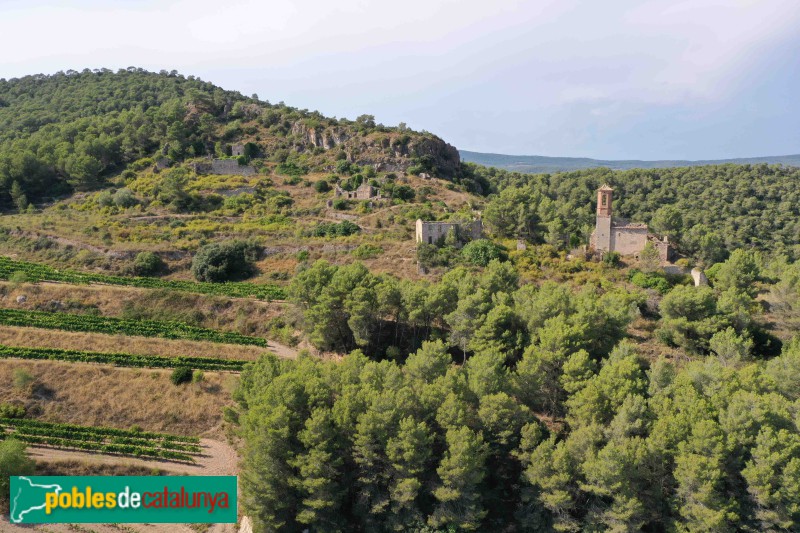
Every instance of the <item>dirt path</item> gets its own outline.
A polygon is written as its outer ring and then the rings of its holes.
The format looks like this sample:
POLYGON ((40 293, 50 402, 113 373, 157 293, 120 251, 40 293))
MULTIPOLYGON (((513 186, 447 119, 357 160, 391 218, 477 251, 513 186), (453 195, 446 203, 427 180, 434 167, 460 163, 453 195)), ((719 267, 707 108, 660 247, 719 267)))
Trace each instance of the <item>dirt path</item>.
POLYGON ((288 358, 293 359, 297 357, 298 351, 297 349, 288 346, 269 339, 267 341, 267 348, 279 357, 284 358, 288 358))
POLYGON ((172 474, 209 475, 236 475, 238 471, 238 457, 234 449, 226 443, 216 440, 202 438, 200 444, 203 454, 195 458, 197 463, 193 464, 153 459, 146 459, 124 456, 98 454, 74 450, 68 450, 35 446, 28 446, 28 455, 36 461, 56 461, 73 460, 91 463, 116 464, 128 464, 167 471, 172 474))

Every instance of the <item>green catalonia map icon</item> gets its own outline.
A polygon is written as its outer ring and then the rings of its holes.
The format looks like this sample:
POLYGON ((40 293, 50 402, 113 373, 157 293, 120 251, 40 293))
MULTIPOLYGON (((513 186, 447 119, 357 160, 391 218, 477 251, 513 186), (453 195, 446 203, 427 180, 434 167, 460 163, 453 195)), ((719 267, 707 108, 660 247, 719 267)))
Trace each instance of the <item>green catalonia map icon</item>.
POLYGON ((20 476, 12 486, 11 492, 10 519, 11 523, 20 523, 24 520, 29 521, 35 517, 44 516, 46 504, 46 493, 53 493, 60 494, 63 490, 61 486, 56 484, 39 484, 35 483, 26 477, 20 476))

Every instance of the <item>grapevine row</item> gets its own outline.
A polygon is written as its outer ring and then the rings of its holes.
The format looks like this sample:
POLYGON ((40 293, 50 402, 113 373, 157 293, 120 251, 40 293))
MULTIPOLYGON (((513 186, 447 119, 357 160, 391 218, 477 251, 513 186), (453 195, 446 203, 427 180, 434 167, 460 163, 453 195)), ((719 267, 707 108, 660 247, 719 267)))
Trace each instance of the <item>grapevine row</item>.
POLYGON ((72 362, 98 363, 124 367, 153 368, 163 368, 188 367, 201 370, 218 370, 240 372, 246 361, 230 360, 217 358, 189 357, 182 356, 172 357, 153 356, 121 353, 106 353, 59 349, 16 347, 0 345, 0 358, 13 358, 43 360, 56 360, 72 362))
POLYGON ((189 340, 267 347, 267 341, 262 338, 248 336, 232 332, 225 332, 189 325, 181 322, 125 319, 90 315, 80 315, 65 313, 8 309, 0 309, 0 324, 5 325, 102 333, 189 340))
POLYGON ((0 439, 12 436, 17 439, 28 443, 63 448, 79 449, 104 453, 112 453, 161 458, 194 462, 192 455, 200 454, 199 440, 195 437, 186 437, 164 434, 115 429, 111 428, 52 423, 26 419, 15 419, 1 418, 0 423, 0 439))
POLYGON ((93 442, 103 444, 107 443, 117 445, 125 445, 153 447, 157 444, 159 448, 162 448, 190 453, 200 453, 199 446, 192 444, 178 444, 171 441, 154 441, 153 439, 124 437, 110 437, 106 435, 100 435, 93 433, 86 433, 50 428, 24 427, 17 427, 16 434, 39 437, 48 437, 92 443, 93 442))
POLYGON ((51 429, 55 431, 70 431, 75 434, 100 435, 111 437, 122 437, 146 439, 154 441, 166 441, 181 442, 195 444, 199 444, 199 438, 195 437, 133 430, 128 430, 99 426, 83 426, 71 424, 47 422, 37 420, 16 418, 0 418, 0 426, 19 428, 36 428, 51 429))
POLYGON ((143 288, 158 288, 212 295, 247 298, 253 297, 267 301, 285 299, 287 295, 282 287, 274 285, 266 285, 243 282, 229 282, 219 283, 197 282, 178 280, 166 280, 150 277, 131 277, 82 272, 70 270, 59 270, 44 264, 13 260, 8 257, 0 256, 0 279, 8 279, 15 272, 23 272, 29 281, 52 281, 79 284, 92 284, 92 283, 127 286, 143 288))
MULTIPOLYGON (((77 449, 103 453, 114 453, 144 457, 148 457, 159 458, 189 462, 195 462, 194 458, 190 455, 185 453, 151 447, 116 444, 105 444, 94 442, 78 441, 54 437, 49 437, 33 436, 14 432, 11 436, 18 440, 31 444, 49 446, 58 448, 77 449)), ((4 438, 10 435, 4 434, 0 438, 4 438)))

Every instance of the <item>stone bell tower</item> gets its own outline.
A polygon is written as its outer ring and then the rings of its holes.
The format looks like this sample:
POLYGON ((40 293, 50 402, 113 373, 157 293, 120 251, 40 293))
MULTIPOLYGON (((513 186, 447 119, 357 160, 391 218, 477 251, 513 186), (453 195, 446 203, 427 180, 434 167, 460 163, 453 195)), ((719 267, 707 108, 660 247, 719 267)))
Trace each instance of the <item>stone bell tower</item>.
POLYGON ((613 190, 609 185, 605 184, 598 190, 597 202, 596 221, 596 226, 594 244, 596 250, 601 251, 612 251, 612 230, 612 196, 613 190))

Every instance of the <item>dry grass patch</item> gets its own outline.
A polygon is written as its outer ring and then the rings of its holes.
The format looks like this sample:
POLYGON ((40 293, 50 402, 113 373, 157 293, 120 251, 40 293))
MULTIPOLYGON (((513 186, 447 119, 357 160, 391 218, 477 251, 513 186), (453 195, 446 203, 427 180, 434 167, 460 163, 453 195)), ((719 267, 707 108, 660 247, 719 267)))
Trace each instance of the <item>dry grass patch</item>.
POLYGON ((175 320, 198 326, 225 331, 233 331, 249 335, 264 336, 267 332, 269 320, 283 313, 284 303, 203 295, 158 289, 145 289, 99 285, 76 285, 47 282, 15 285, 7 282, 0 282, 0 306, 8 308, 79 313, 94 312, 104 316, 156 320, 175 320), (25 302, 17 302, 18 296, 25 296, 25 302))
POLYGON ((29 413, 45 421, 85 425, 106 426, 128 429, 137 425, 144 430, 189 435, 206 435, 219 433, 223 407, 232 404, 231 393, 238 378, 234 374, 211 372, 205 372, 205 381, 177 386, 170 383, 170 371, 119 368, 101 365, 44 361, 25 361, 1 360, 0 365, 0 401, 26 404, 29 413), (34 378, 31 384, 21 387, 15 378, 15 369, 18 376, 22 370, 34 378))

